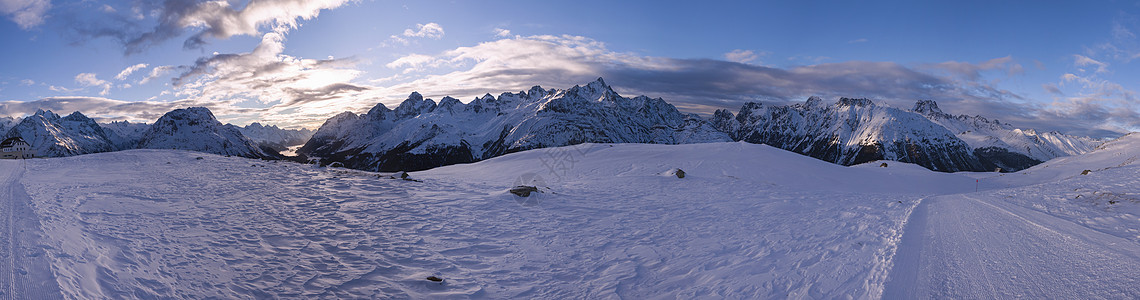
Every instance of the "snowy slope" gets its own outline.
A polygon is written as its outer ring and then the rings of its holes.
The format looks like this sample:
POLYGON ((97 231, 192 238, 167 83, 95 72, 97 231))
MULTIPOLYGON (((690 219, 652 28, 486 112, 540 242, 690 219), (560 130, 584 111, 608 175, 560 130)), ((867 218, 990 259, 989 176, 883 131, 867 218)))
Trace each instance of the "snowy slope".
POLYGON ((936 102, 929 100, 923 100, 916 103, 913 111, 922 115, 934 122, 947 128, 975 149, 1001 149, 1026 156, 1037 161, 1033 164, 1059 157, 1081 154, 1091 151, 1102 142, 1091 138, 1071 136, 1055 132, 1049 132, 1039 133, 1031 129, 1019 129, 997 120, 989 120, 980 116, 952 115, 942 112, 938 107, 936 102))
POLYGON ((1088 154, 1057 158, 1023 171, 980 179, 983 192, 932 197, 920 202, 910 218, 884 294, 885 298, 994 298, 1135 299, 1140 297, 1140 227, 1140 166, 1135 163, 1140 154, 1140 137, 1134 133, 1104 144, 1088 154), (1083 170, 1094 170, 1087 175, 1080 175, 1083 170))
POLYGON ((339 161, 352 168, 368 170, 420 170, 450 164, 471 162, 523 150, 570 145, 584 142, 673 144, 730 141, 726 134, 717 131, 697 116, 680 114, 676 108, 660 99, 653 99, 643 96, 628 98, 620 96, 600 78, 584 86, 576 86, 566 90, 547 90, 537 86, 519 93, 504 93, 497 97, 486 95, 466 104, 447 96, 437 103, 414 92, 393 111, 380 103, 363 116, 347 112, 329 119, 298 152, 307 156, 323 158, 325 163, 339 161))
MULTIPOLYGON (((765 145, 738 142, 677 145, 591 143, 518 152, 474 163, 448 166, 410 174, 410 180, 390 179, 386 174, 168 150, 134 150, 27 162, 26 171, 14 162, 0 164, 0 171, 22 184, 43 233, 43 250, 62 295, 72 298, 880 298, 1133 298, 1140 297, 1140 230, 1140 166, 1129 164, 1059 181, 974 191, 974 178, 960 174, 933 172, 914 164, 878 161, 843 167, 765 145), (535 184, 541 191, 525 199, 506 192, 518 184, 535 184), (682 180, 669 174, 677 167, 687 174, 682 180), (425 279, 429 275, 445 278, 443 285, 425 279)), ((1071 169, 1126 162, 1135 148, 1131 135, 1094 152, 1068 160, 1071 169)))
POLYGON ((173 149, 188 150, 225 155, 230 155, 254 158, 265 158, 269 156, 252 141, 241 133, 237 126, 221 124, 207 108, 201 107, 194 107, 183 109, 177 109, 165 114, 154 123, 143 135, 138 144, 139 149, 173 149))
POLYGON ((519 152, 473 164, 451 166, 411 174, 412 181, 381 178, 361 171, 231 158, 170 150, 135 150, 29 162, 23 181, 48 239, 46 250, 65 296, 84 298, 124 297, 235 298, 258 297, 412 298, 437 297, 534 298, 775 297, 872 297, 881 290, 892 253, 910 206, 925 195, 963 191, 972 187, 971 178, 929 171, 913 165, 843 167, 766 146, 741 142, 684 145, 590 144, 519 152), (545 178, 533 201, 523 201, 505 191, 527 174, 545 178), (554 154, 577 162, 548 170, 543 161, 554 154), (666 170, 680 167, 689 174, 683 179, 662 175, 666 170), (430 274, 447 279, 443 286, 423 279, 430 274), (72 188, 59 188, 64 177, 72 188))
POLYGON ((26 117, 7 131, 6 137, 20 136, 36 150, 36 156, 43 157, 58 157, 110 151, 115 150, 103 129, 93 120, 78 112, 74 112, 66 117, 62 117, 50 111, 37 110, 36 114, 26 117))
POLYGON ((1104 143, 1088 153, 1081 155, 1061 157, 1046 162, 1016 173, 1008 174, 984 176, 982 182, 989 185, 993 188, 1013 187, 1041 183, 1048 183, 1081 176, 1084 169, 1093 172, 1098 172, 1110 169, 1134 165, 1140 160, 1140 133, 1131 133, 1121 137, 1104 143))
POLYGON ((131 123, 127 121, 116 121, 110 123, 100 124, 112 144, 116 150, 120 150, 133 149, 137 147, 138 143, 142 137, 151 126, 144 123, 131 123))

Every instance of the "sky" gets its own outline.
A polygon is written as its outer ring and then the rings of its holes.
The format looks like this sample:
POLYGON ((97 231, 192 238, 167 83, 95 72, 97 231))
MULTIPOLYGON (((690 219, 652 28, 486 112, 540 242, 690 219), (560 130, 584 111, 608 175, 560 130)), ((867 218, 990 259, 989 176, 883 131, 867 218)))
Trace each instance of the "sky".
POLYGON ((833 100, 842 97, 868 98, 879 104, 910 110, 916 100, 935 100, 946 113, 984 116, 1023 128, 1105 138, 1140 129, 1136 90, 1140 88, 1140 1, 483 1, 219 0, 112 1, 0 0, 0 116, 22 117, 43 109, 65 114, 75 110, 101 121, 152 122, 172 108, 208 106, 221 121, 241 125, 258 122, 286 127, 316 129, 326 119, 345 110, 361 113, 380 102, 392 109, 415 90, 434 100, 449 95, 467 103, 478 95, 523 91, 534 85, 564 89, 602 77, 622 95, 660 97, 686 112, 706 115, 719 108, 735 112, 747 101, 778 105, 801 102, 814 95, 833 100))

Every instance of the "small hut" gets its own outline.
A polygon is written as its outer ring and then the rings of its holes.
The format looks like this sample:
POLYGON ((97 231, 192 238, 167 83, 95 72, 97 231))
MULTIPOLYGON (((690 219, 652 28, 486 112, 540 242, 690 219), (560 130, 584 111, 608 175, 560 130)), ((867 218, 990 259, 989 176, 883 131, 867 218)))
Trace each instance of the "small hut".
POLYGON ((0 158, 5 159, 19 159, 34 158, 35 152, 29 144, 20 137, 17 136, 6 139, 2 142, 0 142, 0 158))

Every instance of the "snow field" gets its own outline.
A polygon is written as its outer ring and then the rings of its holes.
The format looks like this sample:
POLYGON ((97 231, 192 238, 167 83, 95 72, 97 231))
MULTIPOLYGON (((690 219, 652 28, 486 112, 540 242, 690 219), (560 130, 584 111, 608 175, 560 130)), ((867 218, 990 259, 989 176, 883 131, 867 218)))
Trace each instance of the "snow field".
POLYGON ((1020 173, 934 173, 913 164, 890 162, 843 167, 764 145, 724 143, 678 145, 592 144, 524 151, 480 162, 410 173, 410 180, 392 179, 386 174, 168 150, 138 150, 26 161, 28 171, 18 171, 8 162, 0 162, 12 188, 21 187, 43 233, 38 245, 62 296, 69 298, 686 298, 847 298, 1140 297, 1135 279, 1140 266, 1140 183, 1140 166, 1131 165, 1130 143, 1121 144, 1082 156, 1055 160, 1020 173), (540 192, 522 199, 506 191, 517 184, 538 185, 540 192), (1074 170, 1105 164, 1089 175, 1070 175, 1074 170), (665 174, 676 167, 687 173, 683 180, 665 174), (442 284, 426 280, 429 275, 444 278, 442 284), (981 192, 974 192, 976 178, 982 179, 981 192))
MULTIPOLYGON (((951 189, 915 173, 900 163, 888 168, 842 167, 761 145, 724 143, 689 145, 585 145, 578 148, 554 148, 573 152, 529 151, 477 163, 412 173, 412 182, 360 171, 224 157, 184 151, 140 150, 31 161, 23 180, 48 238, 45 245, 64 295, 79 298, 122 297, 290 297, 317 298, 405 297, 572 298, 773 297, 874 296, 880 293, 906 216, 926 188, 951 189), (546 181, 538 202, 522 205, 506 190, 528 171, 546 181), (658 175, 674 166, 687 171, 686 179, 658 175), (549 168, 551 157, 561 157, 560 168, 549 168), (432 275, 446 279, 442 285, 423 279, 432 275)), ((944 180, 971 181, 956 175, 925 172, 926 176, 944 180)))

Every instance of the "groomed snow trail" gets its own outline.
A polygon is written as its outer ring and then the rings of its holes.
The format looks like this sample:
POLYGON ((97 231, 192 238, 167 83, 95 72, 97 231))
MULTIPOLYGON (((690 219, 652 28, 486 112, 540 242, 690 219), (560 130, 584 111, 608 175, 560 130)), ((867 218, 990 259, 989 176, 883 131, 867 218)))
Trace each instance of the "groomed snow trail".
POLYGON ((29 206, 30 198, 25 192, 20 180, 25 171, 25 161, 8 160, 0 162, 0 173, 4 179, 0 184, 0 299, 63 299, 59 287, 43 255, 45 252, 39 243, 40 238, 39 223, 29 206))
POLYGON ((1041 299, 1140 298, 1140 244, 1123 238, 1097 231, 1039 211, 1016 205, 983 192, 936 197, 924 200, 911 216, 904 233, 884 295, 884 299, 915 299, 938 298, 966 299, 1019 298, 1041 299))

